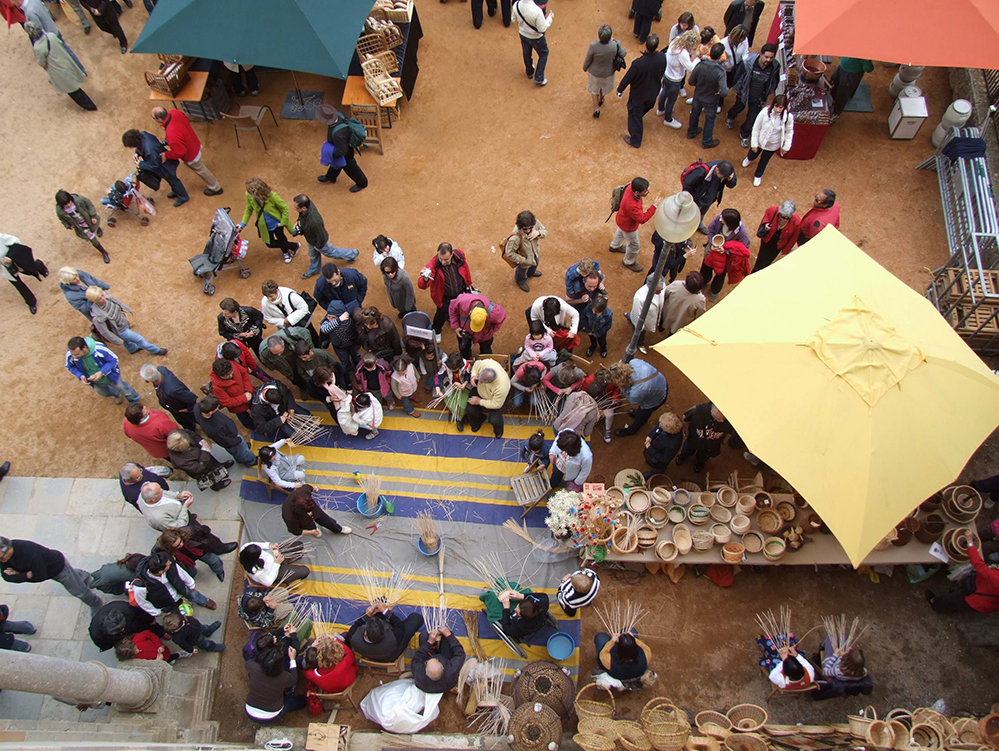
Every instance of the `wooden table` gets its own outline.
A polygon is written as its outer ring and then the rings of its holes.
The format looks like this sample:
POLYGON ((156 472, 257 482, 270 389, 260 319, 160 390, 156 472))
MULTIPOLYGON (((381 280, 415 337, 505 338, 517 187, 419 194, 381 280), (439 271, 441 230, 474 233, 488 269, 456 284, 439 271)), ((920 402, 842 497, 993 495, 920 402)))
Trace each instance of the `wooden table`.
POLYGON ((184 102, 200 106, 202 118, 206 120, 210 119, 201 104, 209 77, 208 71, 189 71, 189 80, 175 95, 169 95, 154 91, 150 91, 150 101, 170 101, 177 109, 177 102, 184 102))
MULTIPOLYGON (((345 83, 341 104, 347 109, 352 104, 371 106, 376 106, 377 104, 365 87, 364 76, 348 76, 345 83)), ((400 105, 402 96, 390 105, 384 107, 379 105, 379 115, 383 109, 388 113, 388 122, 382 126, 391 129, 392 115, 400 118, 400 105)))

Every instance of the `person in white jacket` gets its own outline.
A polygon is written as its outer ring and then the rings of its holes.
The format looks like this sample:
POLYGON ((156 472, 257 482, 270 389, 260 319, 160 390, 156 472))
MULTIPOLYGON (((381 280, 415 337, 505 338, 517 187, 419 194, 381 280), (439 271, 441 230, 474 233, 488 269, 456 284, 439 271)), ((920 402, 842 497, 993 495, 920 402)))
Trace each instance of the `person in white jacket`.
POLYGON ((337 420, 342 430, 349 435, 356 436, 361 427, 369 431, 365 436, 369 441, 378 435, 378 429, 383 419, 383 409, 378 399, 366 392, 354 395, 348 395, 341 403, 337 413, 337 420))
POLYGON ((664 124, 675 129, 682 128, 682 123, 673 116, 674 106, 681 93, 686 75, 692 71, 697 63, 700 46, 700 34, 693 29, 681 34, 670 42, 666 52, 667 65, 665 70, 662 87, 658 99, 656 114, 664 117, 664 124))
MULTIPOLYGON (((665 279, 661 279, 654 293, 639 341, 639 348, 642 353, 646 353, 648 349, 644 346, 646 332, 655 332, 661 328, 660 322, 664 309, 666 284, 665 279)), ((648 278, 645 283, 634 293, 631 311, 624 316, 635 326, 636 326, 649 291, 648 278)))
POLYGON ((281 452, 280 448, 287 443, 287 439, 282 439, 277 442, 261 448, 259 454, 261 464, 270 481, 279 487, 290 490, 300 487, 305 479, 305 472, 300 468, 305 462, 305 457, 300 454, 294 454, 288 455, 281 452))
POLYGON ((289 287, 280 286, 272 280, 268 280, 262 283, 261 288, 263 295, 261 299, 261 311, 267 323, 279 329, 294 326, 304 326, 309 323, 310 313, 307 303, 301 296, 289 287))
POLYGON ((400 269, 405 269, 405 257, 403 251, 396 241, 384 235, 379 235, 372 240, 373 252, 373 262, 375 266, 380 268, 382 262, 388 257, 394 258, 397 262, 400 269))
POLYGON ((549 13, 546 17, 542 9, 537 6, 533 0, 517 0, 513 4, 513 19, 517 21, 526 73, 528 78, 533 78, 535 85, 544 87, 547 83, 544 73, 549 54, 545 33, 553 21, 554 13, 549 13), (538 58, 537 66, 534 65, 532 52, 537 50, 538 58))
POLYGON ((790 150, 793 138, 793 115, 787 108, 787 97, 779 93, 773 99, 770 105, 760 111, 753 128, 750 149, 742 164, 746 168, 759 157, 759 162, 756 168, 753 182, 754 186, 759 186, 768 163, 778 149, 785 153, 790 150))

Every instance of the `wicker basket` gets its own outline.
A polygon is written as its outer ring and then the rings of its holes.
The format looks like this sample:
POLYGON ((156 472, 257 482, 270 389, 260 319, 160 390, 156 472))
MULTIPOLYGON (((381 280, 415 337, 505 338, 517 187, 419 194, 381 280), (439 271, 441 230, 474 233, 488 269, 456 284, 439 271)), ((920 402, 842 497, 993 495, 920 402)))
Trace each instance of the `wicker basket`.
POLYGON ((400 71, 398 59, 394 51, 388 50, 383 52, 375 54, 372 58, 380 61, 386 73, 390 75, 400 71))
POLYGON ((684 488, 679 487, 673 491, 673 500, 676 505, 683 507, 687 507, 691 502, 691 492, 684 488))
POLYGON ((687 510, 687 519, 691 524, 699 526, 706 524, 710 518, 710 510, 702 504, 698 503, 690 506, 687 510))
POLYGON ((388 77, 376 80, 369 80, 366 76, 365 81, 365 87, 369 93, 379 106, 387 106, 399 99, 404 95, 401 85, 398 79, 388 77))
POLYGON ((704 491, 704 492, 699 493, 697 500, 698 503, 710 509, 717 504, 717 495, 713 492, 704 491))
POLYGON ((890 711, 885 717, 885 721, 897 721, 902 723, 907 728, 912 728, 912 712, 903 708, 897 708, 890 711))
POLYGON ((866 731, 868 726, 872 723, 877 720, 877 714, 875 710, 872 706, 868 706, 858 715, 848 715, 849 730, 853 737, 861 739, 866 739, 866 731))
MULTIPOLYGON (((978 735, 981 741, 995 748, 999 748, 999 713, 994 712, 982 718, 978 721, 978 735)), ((995 704, 992 709, 996 709, 995 704)))
POLYGON ((705 722, 698 730, 702 735, 712 737, 722 741, 731 734, 730 723, 727 723, 727 727, 724 727, 713 722, 705 722))
POLYGON ((553 709, 540 702, 522 704, 513 711, 508 726, 508 741, 512 751, 548 751, 552 744, 558 746, 562 739, 562 723, 557 712, 553 709))
POLYGON ((646 512, 645 517, 647 523, 655 529, 663 529, 669 522, 668 512, 666 507, 659 505, 655 505, 646 512))
POLYGON ((401 10, 393 8, 393 9, 384 8, 383 11, 386 19, 395 23, 411 23, 414 6, 413 0, 408 0, 407 7, 401 10))
POLYGON ((760 736, 753 733, 732 733, 726 737, 724 743, 728 751, 767 751, 768 745, 766 741, 760 736))
POLYGON ((527 702, 540 702, 550 707, 557 712, 564 723, 571 718, 575 693, 575 684, 567 672, 551 661, 535 661, 528 664, 522 669, 516 672, 512 688, 512 695, 515 708, 527 702))
POLYGON ((882 721, 875 721, 866 727, 865 736, 865 741, 871 746, 879 748, 892 748, 895 739, 894 733, 889 723, 882 721))
POLYGON ((583 687, 577 694, 574 703, 577 714, 580 719, 595 717, 612 717, 616 706, 613 693, 610 689, 595 683, 590 683, 583 687), (603 700, 594 698, 600 690, 606 694, 603 700), (605 700, 609 698, 609 703, 605 700))
POLYGON ((726 714, 711 710, 706 710, 698 713, 695 717, 695 724, 699 731, 706 725, 710 723, 718 726, 725 731, 731 730, 732 726, 731 721, 726 714))
POLYGON ((164 65, 160 70, 153 72, 145 71, 145 80, 150 89, 159 93, 169 96, 176 95, 186 84, 189 79, 188 69, 194 63, 194 58, 177 56, 181 58, 177 60, 164 61, 164 65))
POLYGON ((773 506, 773 497, 768 493, 760 490, 753 495, 757 509, 771 509, 773 506))
POLYGON ((909 748, 911 742, 911 738, 909 730, 901 721, 896 720, 892 720, 887 722, 893 736, 892 747, 901 751, 909 748))
POLYGON ((690 493, 700 493, 702 489, 700 485, 691 481, 685 480, 677 483, 677 487, 687 490, 690 493))
POLYGON ((929 749, 938 749, 943 747, 944 743, 944 739, 940 730, 933 725, 924 723, 916 723, 911 730, 911 745, 929 749))
POLYGON ((722 553, 723 560, 727 563, 733 564, 737 564, 741 562, 745 553, 745 547, 741 543, 735 542, 728 542, 723 546, 722 553))
POLYGON ((736 511, 742 515, 749 516, 756 512, 756 503, 755 498, 751 495, 746 494, 739 496, 736 506, 736 511))
POLYGON ((690 552, 692 545, 691 531, 687 525, 682 523, 674 525, 673 532, 673 541, 677 548, 679 555, 685 555, 690 552))
POLYGON ((640 717, 643 726, 649 723, 666 722, 672 722, 689 725, 686 714, 675 705, 670 698, 663 697, 655 697, 648 701, 642 710, 640 717))
POLYGON ((646 487, 646 482, 642 472, 640 470, 632 468, 626 468, 619 471, 615 476, 615 480, 614 484, 624 489, 625 493, 629 492, 632 488, 642 488, 646 487))
POLYGON ((797 508, 792 502, 786 501, 781 501, 776 504, 775 509, 777 512, 785 522, 790 522, 794 520, 797 514, 797 508))
POLYGON ((738 492, 733 488, 727 485, 723 485, 717 489, 716 493, 718 502, 717 504, 730 509, 735 507, 739 497, 738 492))
POLYGON ((639 543, 639 539, 636 532, 625 527, 616 527, 613 531, 611 537, 611 546, 614 551, 623 554, 629 554, 633 553, 637 550, 639 543))
POLYGON ((720 505, 716 505, 710 508, 709 512, 712 519, 723 524, 727 524, 733 518, 733 514, 730 509, 720 505))
POLYGON ((654 487, 651 491, 653 504, 657 506, 668 507, 672 504, 672 491, 666 487, 654 487))
POLYGON ((711 550, 715 543, 714 536, 710 531, 696 530, 691 533, 691 540, 693 549, 700 552, 705 552, 711 550))
POLYGON ((649 492, 641 488, 635 488, 629 493, 626 502, 626 506, 633 513, 637 515, 643 514, 651 507, 652 503, 651 497, 649 492))
POLYGON ((638 547, 641 549, 648 549, 654 547, 658 540, 658 533, 657 529, 650 525, 644 525, 639 527, 636 533, 638 541, 638 547))
POLYGON ((616 740, 600 735, 579 732, 573 736, 573 741, 584 751, 614 751, 616 748, 616 740))
POLYGON ((685 746, 685 751, 720 751, 721 747, 719 740, 711 736, 689 736, 685 746))
POLYGON ((357 54, 359 59, 362 63, 366 60, 378 54, 388 50, 385 39, 382 34, 367 34, 361 36, 358 40, 356 47, 357 54))
POLYGON ((683 749, 690 734, 690 727, 688 723, 672 722, 659 722, 643 723, 643 728, 652 746, 658 751, 679 751, 683 749))
POLYGON ((778 561, 784 556, 787 550, 787 544, 782 538, 776 537, 769 537, 764 542, 762 551, 765 558, 771 561, 778 561))
POLYGON ((618 734, 617 739, 627 751, 651 751, 652 745, 648 737, 638 722, 627 720, 621 720, 614 723, 618 734))
POLYGON ((748 532, 751 526, 751 521, 747 515, 737 514, 732 517, 729 524, 733 532, 737 534, 742 535, 748 532))
POLYGON ((750 531, 742 536, 742 542, 748 554, 759 553, 763 550, 765 539, 762 534, 756 531, 750 531))
POLYGON ((765 709, 757 705, 747 703, 734 706, 727 711, 727 716, 732 723, 733 730, 745 733, 751 733, 759 729, 766 724, 768 718, 768 714, 765 709))
POLYGON ((668 490, 675 486, 671 478, 664 474, 655 474, 650 477, 647 482, 647 487, 650 489, 661 488, 668 490))
POLYGON ((760 530, 769 535, 776 535, 783 527, 783 520, 779 514, 773 509, 763 509, 758 512, 757 517, 757 524, 760 530))
POLYGON ((894 541, 898 538, 898 531, 894 528, 892 528, 887 535, 880 540, 873 548, 874 551, 883 551, 890 547, 894 541))
POLYGON ((577 732, 602 736, 616 742, 618 735, 615 721, 609 717, 588 717, 584 719, 580 719, 577 725, 577 732))
POLYGON ((663 562, 669 563, 676 559, 679 553, 677 545, 673 541, 663 540, 658 543, 655 548, 656 556, 663 562))
POLYGON ((392 25, 381 27, 380 32, 383 37, 384 37, 386 46, 390 49, 392 49, 403 44, 404 42, 404 37, 401 30, 398 26, 392 24, 392 25))
POLYGON ((626 494, 623 488, 616 486, 611 486, 605 490, 605 500, 614 508, 620 508, 624 503, 626 494))
POLYGON ((977 517, 982 507, 982 499, 978 491, 969 486, 956 486, 949 488, 944 493, 946 500, 943 505, 944 512, 953 520, 960 523, 970 523, 977 517))
POLYGON ((678 505, 669 506, 668 513, 669 521, 678 524, 684 522, 686 519, 686 508, 678 505))
POLYGON ((719 523, 715 523, 709 528, 716 544, 723 545, 731 541, 732 534, 731 529, 725 524, 719 523))

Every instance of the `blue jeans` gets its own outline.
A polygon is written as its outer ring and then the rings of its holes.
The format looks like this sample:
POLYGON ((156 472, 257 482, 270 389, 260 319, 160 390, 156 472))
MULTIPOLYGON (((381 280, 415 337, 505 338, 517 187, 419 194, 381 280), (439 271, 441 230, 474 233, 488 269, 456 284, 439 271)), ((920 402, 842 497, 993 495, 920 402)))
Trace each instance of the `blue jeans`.
POLYGON ((184 596, 196 605, 204 606, 208 601, 207 597, 195 589, 188 589, 184 596))
POLYGON ((687 133, 688 137, 692 137, 696 132, 700 115, 703 109, 705 117, 705 122, 702 135, 702 145, 707 146, 713 139, 713 133, 715 122, 717 115, 717 104, 706 105, 695 98, 692 104, 690 118, 687 133))
POLYGON ((140 397, 136 391, 121 378, 116 385, 106 378, 92 385, 94 389, 101 397, 122 396, 131 404, 139 403, 140 397))
POLYGON ((549 52, 545 36, 543 35, 537 39, 528 39, 521 35, 520 37, 525 67, 525 71, 530 75, 533 73, 535 83, 540 83, 545 80, 544 74, 549 52), (533 62, 532 51, 536 51, 538 55, 538 62, 536 68, 533 62))
POLYGON ((123 340, 125 349, 131 354, 137 352, 140 348, 155 354, 159 354, 163 349, 149 342, 139 334, 133 330, 127 328, 118 333, 123 340))
MULTIPOLYGON (((249 447, 244 439, 240 436, 238 445, 228 448, 223 449, 232 456, 234 460, 245 466, 250 467, 254 466, 256 462, 256 456, 249 447)), ((239 413, 243 415, 248 413, 239 413)))
POLYGON ((400 398, 401 404, 403 409, 406 414, 412 414, 415 410, 411 403, 409 396, 401 396, 400 398))
POLYGON ((674 106, 678 98, 679 92, 682 87, 682 81, 674 81, 668 78, 664 77, 663 82, 663 87, 659 95, 657 106, 657 110, 664 111, 664 119, 667 123, 673 119, 674 106))
POLYGON ((512 406, 518 408, 523 405, 525 401, 529 401, 532 406, 535 402, 534 392, 528 392, 517 389, 512 389, 513 394, 512 399, 512 406))
POLYGON ((327 242, 323 247, 318 249, 307 243, 308 254, 310 259, 310 263, 305 273, 309 276, 317 275, 320 272, 322 263, 322 256, 339 260, 354 261, 360 252, 355 249, 348 249, 336 247, 327 242))
POLYGON ((216 553, 205 552, 199 560, 207 565, 214 574, 219 578, 224 572, 224 567, 221 559, 216 553))

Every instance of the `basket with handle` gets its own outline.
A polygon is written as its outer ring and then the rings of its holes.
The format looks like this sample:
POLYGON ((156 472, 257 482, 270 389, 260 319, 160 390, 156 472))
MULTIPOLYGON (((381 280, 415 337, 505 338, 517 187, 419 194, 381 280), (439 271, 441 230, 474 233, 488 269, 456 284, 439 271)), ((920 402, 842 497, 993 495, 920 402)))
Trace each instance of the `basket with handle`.
POLYGON ((189 79, 188 69, 194 63, 194 58, 179 56, 167 56, 173 58, 169 62, 165 61, 163 67, 159 70, 154 72, 150 71, 145 71, 145 79, 148 86, 153 90, 168 96, 174 96, 182 89, 189 79))
POLYGON ((663 697, 655 697, 646 704, 641 713, 641 724, 652 746, 658 751, 681 751, 690 735, 690 726, 685 713, 674 705, 670 699, 663 697))
POLYGON ((865 731, 865 741, 871 746, 879 748, 892 748, 895 738, 894 733, 889 723, 880 720, 875 721, 868 725, 865 731))
POLYGON ((578 717, 582 719, 593 717, 613 717, 616 705, 613 693, 609 688, 595 683, 590 683, 580 689, 575 698, 574 704, 578 717), (607 695, 601 699, 595 698, 601 690, 607 695))
POLYGON ((651 742, 639 723, 631 720, 620 720, 613 723, 618 734, 617 739, 627 751, 651 751, 652 747, 651 742))
POLYGON ((869 725, 878 719, 876 711, 873 706, 868 706, 857 715, 848 715, 849 731, 854 738, 866 739, 866 730, 869 725))

